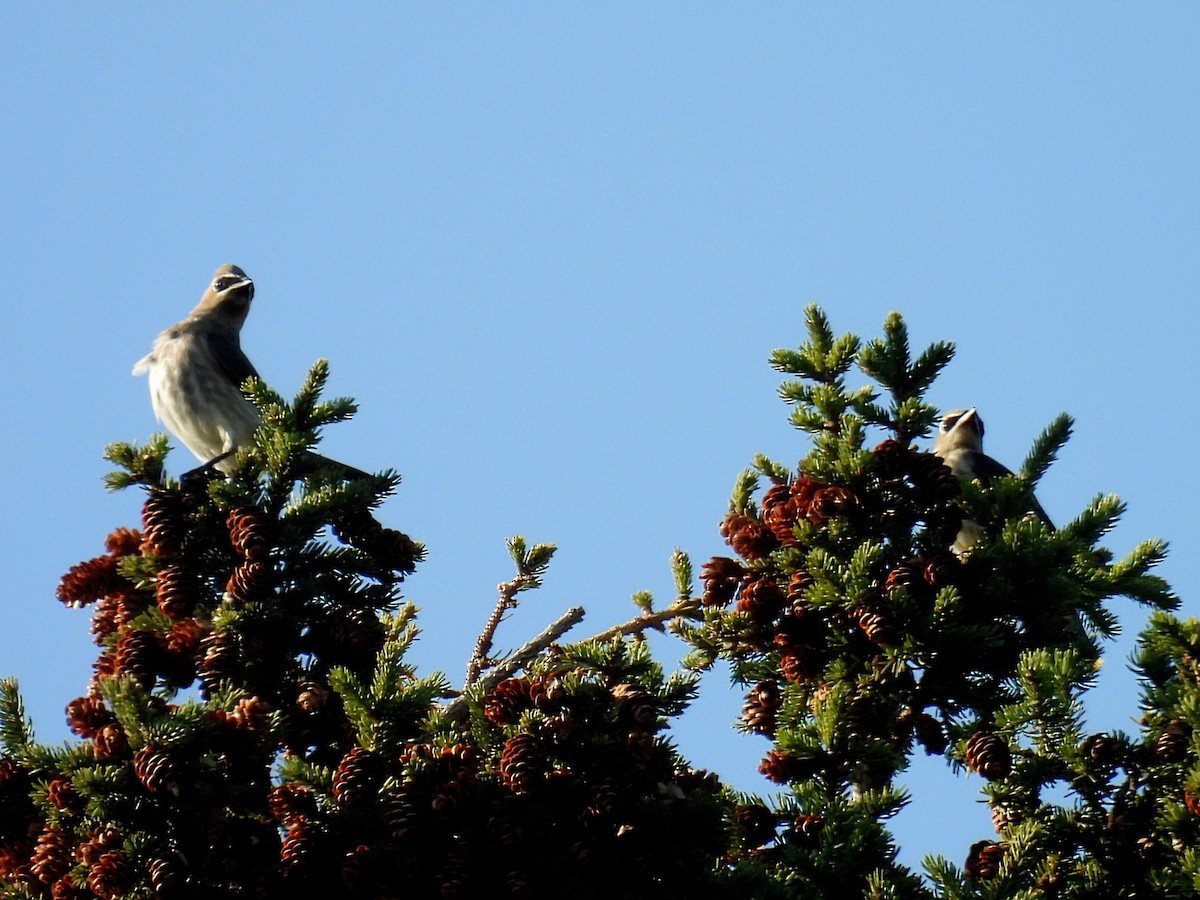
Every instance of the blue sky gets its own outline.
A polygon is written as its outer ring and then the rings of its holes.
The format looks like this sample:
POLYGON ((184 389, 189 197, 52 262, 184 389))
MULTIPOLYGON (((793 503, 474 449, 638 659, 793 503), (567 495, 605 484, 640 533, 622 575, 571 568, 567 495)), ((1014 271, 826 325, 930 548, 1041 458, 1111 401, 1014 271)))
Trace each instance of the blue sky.
MULTIPOLYGON (((501 631, 500 644, 515 647, 572 604, 588 607, 580 638, 629 617, 634 590, 672 595, 668 556, 679 545, 699 563, 724 549, 717 531, 735 475, 758 451, 792 463, 808 451, 777 397, 767 354, 803 339, 803 305, 821 302, 836 329, 874 337, 889 309, 904 313, 916 346, 947 338, 959 353, 929 398, 942 407, 977 405, 988 422, 988 452, 1014 466, 1056 413, 1074 414, 1078 431, 1038 491, 1051 517, 1067 521, 1098 493, 1118 492, 1130 510, 1108 543, 1119 554, 1149 535, 1169 540, 1173 552, 1162 570, 1194 614, 1200 579, 1196 468, 1182 466, 1200 436, 1190 363, 1200 322, 1200 7, 1185 3, 949 4, 406 4, 384 13, 369 5, 141 5, 10 6, 1 33, 0 151, 8 325, 0 334, 0 373, 10 386, 0 503, 11 526, 0 673, 19 676, 42 739, 67 738, 61 709, 86 683, 94 653, 85 612, 65 610, 52 597, 62 571, 98 551, 112 526, 137 523, 141 495, 104 493, 102 447, 156 431, 144 382, 128 374, 159 330, 185 316, 219 263, 239 263, 258 284, 243 344, 267 381, 289 395, 317 357, 332 361, 331 393, 358 399, 360 416, 330 432, 324 449, 361 467, 399 469, 406 480, 382 518, 428 544, 431 556, 407 587, 424 612, 416 662, 458 678, 509 566, 503 540, 516 532, 561 547, 547 581, 501 631)), ((969 781, 923 760, 907 778, 915 802, 895 823, 909 864, 931 850, 959 860, 991 827, 969 781)), ((754 771, 764 746, 730 730, 741 700, 716 677, 676 733, 685 755, 750 791, 768 787, 754 771)), ((1112 645, 1088 710, 1095 728, 1132 728, 1137 689, 1125 664, 1144 611, 1118 600, 1124 635, 1112 645)), ((177 473, 193 463, 182 449, 171 457, 177 473)), ((668 664, 683 648, 658 642, 668 664)))

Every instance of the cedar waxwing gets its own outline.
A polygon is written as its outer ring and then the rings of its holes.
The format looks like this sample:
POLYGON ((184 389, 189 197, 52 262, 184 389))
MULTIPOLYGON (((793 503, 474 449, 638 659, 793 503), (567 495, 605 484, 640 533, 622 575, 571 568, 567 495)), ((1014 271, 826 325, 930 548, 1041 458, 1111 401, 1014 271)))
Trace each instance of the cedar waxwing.
MULTIPOLYGON (((242 383, 257 372, 240 347, 240 331, 246 319, 254 293, 254 283, 239 267, 229 264, 219 268, 196 306, 185 320, 164 330, 155 340, 152 351, 134 365, 133 375, 147 373, 154 413, 175 436, 204 463, 197 471, 215 468, 229 474, 233 469, 232 455, 239 449, 252 443, 253 434, 262 422, 258 411, 242 391, 242 383)), ((337 469, 348 479, 367 477, 367 473, 311 453, 314 463, 337 469)))
MULTIPOLYGON (((996 478, 1013 474, 1009 469, 982 452, 984 425, 975 408, 950 410, 943 415, 933 451, 959 479, 967 480, 976 479, 986 485, 996 478)), ((973 521, 965 520, 952 548, 959 555, 969 551, 983 539, 983 528, 973 521)), ((1053 531, 1054 526, 1037 500, 1031 495, 1032 512, 1053 531)))

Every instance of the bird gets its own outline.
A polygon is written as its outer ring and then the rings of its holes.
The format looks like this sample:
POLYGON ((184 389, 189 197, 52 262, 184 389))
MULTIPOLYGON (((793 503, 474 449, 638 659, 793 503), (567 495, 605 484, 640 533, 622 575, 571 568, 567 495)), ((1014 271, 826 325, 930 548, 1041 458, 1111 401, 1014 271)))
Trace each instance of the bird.
MULTIPOLYGON (((983 452, 984 423, 975 408, 949 410, 942 417, 933 451, 960 480, 978 480, 985 485, 1000 477, 1014 474, 1008 468, 983 452)), ((974 520, 965 520, 951 549, 960 556, 977 546, 982 540, 985 530, 974 520)), ((1030 513, 1054 530, 1054 525, 1036 498, 1030 495, 1030 513)))
MULTIPOLYGON (((235 469, 234 453, 253 443, 253 435, 263 420, 241 387, 248 378, 260 376, 241 348, 240 333, 255 294, 254 282, 240 267, 228 263, 218 268, 195 308, 184 320, 163 330, 155 340, 151 352, 134 364, 133 376, 148 374, 151 402, 156 416, 203 464, 183 477, 216 470, 229 476, 235 469)), ((305 455, 313 465, 333 469, 348 481, 371 477, 368 473, 311 452, 305 455)))
MULTIPOLYGON (((933 452, 961 480, 978 480, 985 485, 997 478, 1013 474, 1008 468, 983 452, 984 423, 975 408, 949 410, 942 417, 933 452)), ((1095 649, 1078 610, 1062 610, 1026 620, 1026 624, 1034 633, 1051 636, 1053 642, 1095 649)), ((951 549, 959 558, 964 558, 983 541, 985 529, 973 520, 964 519, 951 549)), ((1036 498, 1031 493, 1029 515, 1038 518, 1050 532, 1056 528, 1036 498)))

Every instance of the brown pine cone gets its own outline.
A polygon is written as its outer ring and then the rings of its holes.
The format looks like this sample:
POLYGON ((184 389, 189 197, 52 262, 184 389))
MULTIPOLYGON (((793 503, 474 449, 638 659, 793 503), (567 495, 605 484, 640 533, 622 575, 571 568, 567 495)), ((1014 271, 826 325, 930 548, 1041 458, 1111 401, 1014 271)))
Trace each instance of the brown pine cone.
POLYGON ((94 751, 97 758, 106 761, 114 761, 123 759, 129 755, 130 749, 128 737, 118 723, 114 722, 101 727, 94 736, 94 751))
POLYGON ((971 846, 967 860, 964 867, 965 874, 974 882, 987 879, 992 879, 996 877, 1005 851, 1005 845, 987 840, 977 842, 971 846))
POLYGON ((828 485, 817 490, 813 497, 807 513, 808 520, 819 527, 826 525, 831 518, 847 515, 857 508, 859 502, 857 496, 847 488, 837 485, 828 485))
POLYGON ((736 607, 737 611, 747 613, 754 621, 765 622, 773 620, 783 609, 786 603, 785 595, 774 580, 768 577, 759 577, 746 582, 741 589, 736 607))
POLYGON ((787 681, 794 683, 802 683, 810 681, 820 676, 824 669, 824 664, 821 654, 811 648, 799 646, 793 648, 781 655, 779 665, 780 672, 787 681))
POLYGON ((125 852, 115 849, 105 853, 91 866, 87 878, 87 887, 102 900, 117 900, 125 895, 129 888, 133 886, 137 878, 137 869, 125 852))
POLYGON ((643 728, 656 724, 658 719, 658 706, 651 695, 635 685, 624 683, 615 686, 612 690, 612 696, 616 700, 618 721, 637 727, 643 728))
POLYGON ((990 780, 1002 778, 1008 775, 1012 769, 1011 755, 1007 743, 997 735, 986 732, 977 732, 968 739, 964 751, 965 761, 969 768, 990 780))
POLYGON ((71 731, 84 738, 93 738, 101 727, 115 721, 115 716, 107 706, 105 700, 96 694, 73 699, 67 706, 66 712, 68 725, 71 731))
POLYGON ((177 492, 161 488, 151 488, 143 507, 143 527, 142 552, 162 556, 172 556, 179 552, 187 529, 184 517, 184 507, 181 497, 177 492))
POLYGON ((738 805, 734 815, 738 830, 747 846, 752 848, 762 846, 775 838, 778 824, 777 816, 761 804, 738 805))
POLYGON ((74 812, 81 811, 83 804, 83 798, 75 788, 70 778, 66 776, 59 776, 50 780, 47 786, 47 797, 51 806, 59 810, 74 812))
POLYGON ((150 793, 164 792, 178 797, 180 791, 180 782, 184 769, 176 754, 147 744, 135 752, 133 759, 133 767, 136 777, 150 793))
POLYGON ((115 557, 120 557, 140 553, 143 537, 139 531, 124 527, 118 527, 105 538, 105 547, 109 554, 115 557))
POLYGON ((507 740, 499 762, 499 771, 505 785, 515 794, 527 793, 540 780, 545 776, 548 766, 548 761, 541 749, 539 737, 528 733, 520 733, 507 740))
POLYGON ((186 873, 186 867, 184 861, 176 853, 162 856, 154 856, 147 860, 145 866, 148 879, 156 897, 170 898, 180 896, 184 888, 186 873))
POLYGON ((702 565, 701 580, 705 583, 701 601, 704 606, 727 606, 732 600, 746 573, 745 569, 736 561, 727 557, 714 557, 702 565))
POLYGON ((393 839, 399 841, 428 834, 428 823, 432 812, 429 800, 421 798, 416 792, 402 788, 395 788, 388 791, 383 797, 381 804, 381 821, 393 839))
POLYGON ((750 560, 762 558, 769 554, 777 545, 777 541, 773 533, 762 523, 742 514, 731 512, 720 525, 720 532, 727 542, 742 558, 750 560))
POLYGON ((332 792, 335 799, 343 805, 354 806, 366 804, 376 797, 378 787, 383 777, 383 760, 374 752, 362 747, 354 747, 344 755, 334 775, 332 783, 332 792))
POLYGON ((87 560, 72 567, 62 578, 56 592, 57 599, 69 607, 81 607, 99 600, 108 595, 128 590, 130 585, 117 570, 119 560, 117 556, 107 555, 87 560))
POLYGON ((755 685, 747 694, 742 713, 743 720, 751 731, 773 737, 776 729, 776 716, 780 701, 779 683, 774 680, 764 680, 755 685))
POLYGON ((160 569, 156 576, 155 597, 158 608, 170 619, 177 621, 190 617, 193 613, 198 593, 195 581, 183 568, 177 565, 168 565, 160 569))
POLYGON ((927 503, 943 502, 958 496, 961 491, 961 485, 951 469, 945 465, 941 458, 930 453, 920 452, 913 454, 910 470, 914 484, 927 503))
POLYGON ((769 751, 758 767, 758 771, 771 781, 777 784, 786 784, 806 780, 816 774, 819 770, 819 766, 815 760, 804 759, 774 749, 769 751))
POLYGON ((226 523, 234 549, 242 559, 250 561, 265 561, 269 554, 269 546, 268 537, 269 523, 265 515, 256 508, 232 509, 227 518, 226 523))
POLYGON ((786 484, 776 484, 767 491, 762 500, 762 521, 778 540, 781 546, 795 546, 799 543, 793 530, 801 513, 800 505, 792 494, 790 486, 786 484))
POLYGON ((904 444, 893 439, 888 439, 876 446, 873 451, 875 469, 881 477, 887 479, 904 477, 908 471, 912 451, 904 444))
POLYGON ((794 605, 802 601, 809 587, 814 583, 814 579, 806 569, 800 568, 793 572, 789 579, 786 592, 787 600, 794 605))
POLYGON ((317 802, 316 793, 309 787, 293 783, 275 785, 268 795, 268 806, 273 817, 280 823, 286 826, 290 826, 302 820, 314 817, 317 812, 317 802))
POLYGON ((1183 722, 1176 719, 1169 722, 1155 743, 1155 754, 1159 760, 1169 763, 1178 762, 1184 759, 1187 755, 1190 739, 1190 728, 1183 722))
POLYGON ((920 712, 913 717, 912 722, 913 732, 916 738, 924 747, 927 753, 933 755, 940 755, 944 753, 948 745, 948 738, 942 725, 936 718, 926 712, 920 712))
POLYGON ((1098 766, 1105 767, 1113 765, 1117 760, 1120 750, 1120 742, 1110 734, 1104 733, 1095 733, 1084 740, 1081 746, 1082 752, 1090 761, 1098 766))
POLYGON ((118 640, 115 651, 115 674, 130 676, 146 690, 150 690, 156 681, 162 659, 163 644, 159 635, 152 631, 137 629, 128 632, 118 640))
POLYGON ((243 604, 260 599, 271 592, 274 572, 270 564, 264 561, 247 559, 234 568, 226 584, 226 592, 235 602, 243 604))
POLYGON ((550 672, 531 676, 528 683, 529 693, 529 698, 534 707, 542 711, 551 711, 559 708, 567 701, 567 694, 558 675, 550 672))
POLYGON ((67 834, 58 827, 47 825, 40 834, 33 852, 29 870, 31 875, 44 885, 49 885, 66 875, 73 865, 72 850, 72 842, 67 834))
POLYGON ((211 693, 223 681, 238 681, 241 674, 241 660, 237 639, 232 633, 214 631, 205 636, 200 642, 199 649, 198 674, 202 685, 207 692, 211 693))
POLYGON ((792 843, 804 847, 810 847, 816 844, 824 827, 824 821, 822 816, 815 814, 800 814, 794 820, 789 836, 792 843))
POLYGON ((871 598, 859 605, 855 611, 855 617, 860 628, 871 642, 877 644, 895 644, 902 632, 902 628, 880 597, 871 598))

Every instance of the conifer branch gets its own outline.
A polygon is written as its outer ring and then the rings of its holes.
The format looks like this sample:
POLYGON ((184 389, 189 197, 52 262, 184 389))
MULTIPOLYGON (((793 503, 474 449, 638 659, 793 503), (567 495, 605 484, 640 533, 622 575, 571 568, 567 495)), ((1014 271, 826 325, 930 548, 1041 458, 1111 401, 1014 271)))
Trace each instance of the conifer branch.
MULTIPOLYGON (((584 618, 585 612, 584 607, 572 607, 557 620, 519 649, 489 670, 486 675, 479 676, 476 681, 468 683, 468 687, 477 685, 483 694, 525 666, 584 618)), ((446 707, 445 716, 449 721, 458 721, 465 717, 467 712, 466 694, 464 692, 446 707)))

